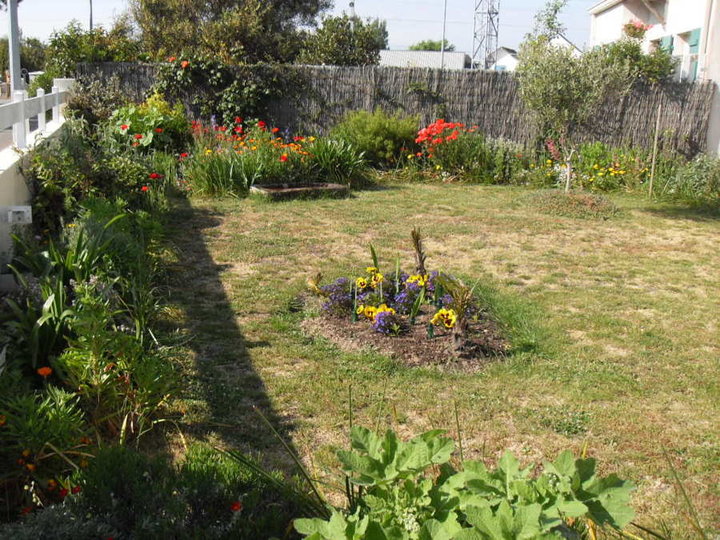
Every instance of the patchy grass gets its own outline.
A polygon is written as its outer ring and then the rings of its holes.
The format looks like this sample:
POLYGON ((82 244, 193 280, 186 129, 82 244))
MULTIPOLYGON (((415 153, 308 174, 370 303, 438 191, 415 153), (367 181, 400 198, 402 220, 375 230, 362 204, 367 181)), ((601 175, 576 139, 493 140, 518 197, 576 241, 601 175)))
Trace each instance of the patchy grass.
POLYGON ((535 207, 543 213, 565 217, 573 217, 583 219, 609 219, 617 215, 619 209, 611 200, 604 196, 595 194, 572 192, 566 193, 559 190, 546 190, 533 193, 529 198, 530 205, 535 207))
POLYGON ((720 278, 720 220, 677 213, 636 198, 612 197, 623 217, 611 220, 581 220, 545 214, 523 203, 527 191, 505 187, 442 185, 403 185, 361 192, 346 200, 297 201, 274 204, 232 199, 177 204, 172 232, 179 257, 170 274, 173 322, 180 322, 189 341, 184 350, 184 392, 173 408, 184 416, 178 425, 186 437, 262 453, 269 465, 291 467, 275 439, 252 409, 261 408, 319 478, 332 479, 335 448, 346 445, 349 420, 348 393, 352 386, 354 421, 373 427, 392 426, 405 436, 438 427, 454 431, 453 403, 457 401, 466 457, 494 460, 507 447, 530 462, 555 457, 564 447, 597 456, 605 468, 634 479, 640 485, 634 499, 641 523, 655 527, 664 520, 679 534, 690 534, 690 525, 678 516, 682 507, 664 451, 668 454, 707 527, 719 528, 720 487, 720 332, 718 325, 720 278), (299 328, 302 317, 293 302, 309 275, 321 270, 328 278, 348 274, 369 264, 368 243, 376 245, 384 268, 392 268, 398 255, 407 267, 412 261, 408 232, 417 225, 425 234, 430 266, 484 282, 483 294, 510 299, 499 306, 515 335, 527 340, 527 349, 476 374, 447 373, 404 367, 372 351, 344 353, 325 340, 306 337, 299 328), (527 322, 539 316, 542 329, 527 322))

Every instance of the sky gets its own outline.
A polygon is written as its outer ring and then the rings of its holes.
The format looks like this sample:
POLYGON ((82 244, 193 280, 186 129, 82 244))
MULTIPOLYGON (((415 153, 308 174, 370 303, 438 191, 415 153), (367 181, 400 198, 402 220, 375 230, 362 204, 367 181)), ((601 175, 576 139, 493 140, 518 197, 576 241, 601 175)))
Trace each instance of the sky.
MULTIPOLYGON (((378 18, 386 20, 389 33, 389 44, 391 49, 405 49, 410 45, 424 39, 440 39, 442 35, 443 0, 355 0, 355 8, 357 15, 363 18, 378 18)), ((60 30, 72 20, 77 19, 84 25, 88 25, 89 13, 89 0, 24 0, 19 7, 19 24, 24 36, 46 40, 54 30, 60 30)), ((516 48, 533 25, 534 14, 544 5, 545 0, 500 0, 500 13, 499 46, 516 48)), ((476 0, 447 0, 447 15, 446 38, 455 45, 458 51, 470 52, 472 48, 473 12, 476 0)), ((599 0, 570 0, 561 18, 567 29, 567 37, 581 48, 589 40, 590 20, 588 9, 599 0)), ((127 8, 127 0, 93 0, 94 23, 107 26, 127 8)), ((349 0, 335 0, 335 6, 332 11, 338 14, 348 10, 349 0)), ((7 35, 8 19, 6 12, 0 12, 0 35, 7 35)))

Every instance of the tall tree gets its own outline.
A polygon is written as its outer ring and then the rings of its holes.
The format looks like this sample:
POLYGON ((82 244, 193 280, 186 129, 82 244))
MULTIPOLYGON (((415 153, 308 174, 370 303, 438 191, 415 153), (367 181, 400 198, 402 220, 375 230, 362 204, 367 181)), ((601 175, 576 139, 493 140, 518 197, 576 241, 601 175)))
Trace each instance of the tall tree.
POLYGON ((344 15, 337 17, 329 17, 323 20, 322 26, 314 33, 308 36, 298 59, 299 63, 351 66, 372 65, 379 63, 379 51, 387 47, 388 34, 385 21, 371 20, 364 22, 359 18, 344 15))
MULTIPOLYGON (((443 40, 423 40, 410 46, 408 50, 419 51, 442 51, 443 40)), ((455 46, 448 41, 444 39, 445 43, 444 51, 455 51, 455 46)))
POLYGON ((635 76, 627 63, 614 62, 609 59, 606 51, 601 48, 577 56, 569 47, 553 44, 553 38, 561 33, 561 26, 557 19, 559 11, 565 4, 565 0, 552 0, 537 18, 538 25, 534 34, 528 35, 520 48, 519 55, 520 63, 516 72, 520 85, 521 98, 543 134, 556 140, 556 145, 562 153, 566 168, 565 190, 569 192, 571 185, 573 160, 578 146, 578 136, 599 113, 605 100, 613 96, 620 97, 629 91, 635 76))
POLYGON ((211 54, 227 62, 250 63, 261 61, 284 61, 292 59, 299 49, 299 27, 313 24, 318 15, 330 7, 331 0, 130 0, 131 11, 140 30, 146 49, 157 57, 177 54, 183 50, 211 54))

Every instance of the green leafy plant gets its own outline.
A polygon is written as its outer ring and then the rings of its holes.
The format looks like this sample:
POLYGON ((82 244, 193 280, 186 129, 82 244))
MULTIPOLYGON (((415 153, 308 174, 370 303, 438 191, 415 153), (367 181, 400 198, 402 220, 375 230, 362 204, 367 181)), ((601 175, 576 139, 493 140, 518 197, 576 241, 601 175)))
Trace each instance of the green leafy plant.
POLYGON ((415 142, 418 119, 397 114, 391 115, 378 108, 374 112, 364 111, 359 111, 348 113, 343 120, 330 131, 332 137, 349 143, 362 153, 371 165, 378 167, 392 167, 403 161, 408 154, 415 154, 419 148, 415 142))
POLYGON ((511 540, 519 538, 580 538, 576 528, 580 522, 592 523, 591 527, 608 527, 620 530, 629 524, 635 514, 628 503, 633 485, 612 474, 605 477, 597 475, 595 459, 577 459, 569 452, 562 453, 554 462, 544 464, 541 474, 533 475, 533 467, 521 468, 519 461, 508 452, 503 455, 495 469, 489 469, 481 462, 466 461, 458 471, 449 464, 454 448, 453 441, 443 436, 443 431, 429 431, 404 443, 391 430, 381 437, 366 428, 356 426, 351 429, 351 450, 337 451, 338 458, 348 479, 348 511, 335 510, 329 519, 300 519, 295 522, 296 529, 307 538, 335 540, 368 538, 405 539, 434 539, 441 538, 511 540), (440 471, 435 475, 427 475, 432 469, 440 471))
POLYGON ((185 114, 182 104, 178 103, 173 107, 158 93, 154 93, 146 101, 139 105, 129 105, 117 109, 108 120, 109 126, 116 140, 123 146, 141 148, 146 150, 157 149, 172 152, 180 152, 186 147, 190 140, 190 126, 185 114))

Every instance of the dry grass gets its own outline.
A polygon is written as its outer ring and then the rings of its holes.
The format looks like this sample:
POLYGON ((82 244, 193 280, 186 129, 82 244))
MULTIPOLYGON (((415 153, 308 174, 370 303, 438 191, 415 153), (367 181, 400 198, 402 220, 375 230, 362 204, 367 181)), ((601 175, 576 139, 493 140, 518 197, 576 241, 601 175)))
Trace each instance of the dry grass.
POLYGON ((644 200, 612 197, 622 213, 608 221, 547 216, 521 204, 526 192, 509 188, 422 185, 361 192, 351 199, 270 204, 247 200, 199 201, 176 211, 172 237, 181 255, 171 274, 172 299, 193 340, 186 350, 186 389, 175 408, 185 413, 183 428, 187 435, 264 453, 273 464, 285 464, 276 443, 251 411, 256 404, 268 413, 311 467, 322 476, 334 466, 333 449, 347 444, 349 386, 353 387, 355 421, 395 429, 406 435, 437 427, 454 430, 453 402, 458 401, 466 456, 492 460, 508 447, 530 462, 551 458, 567 447, 579 453, 585 444, 603 467, 634 479, 640 485, 634 501, 642 522, 656 527, 664 519, 681 535, 691 529, 678 515, 680 505, 663 451, 667 450, 707 527, 720 528, 720 334, 717 323, 720 310, 720 220, 648 206, 644 200), (406 368, 373 352, 344 353, 327 342, 312 340, 299 330, 302 315, 287 308, 290 301, 302 288, 307 276, 320 270, 328 277, 350 273, 369 262, 368 243, 374 243, 385 267, 393 266, 396 255, 409 267, 413 259, 408 235, 414 226, 424 230, 430 266, 495 284, 503 294, 533 311, 548 336, 536 352, 515 355, 472 376, 406 368))

